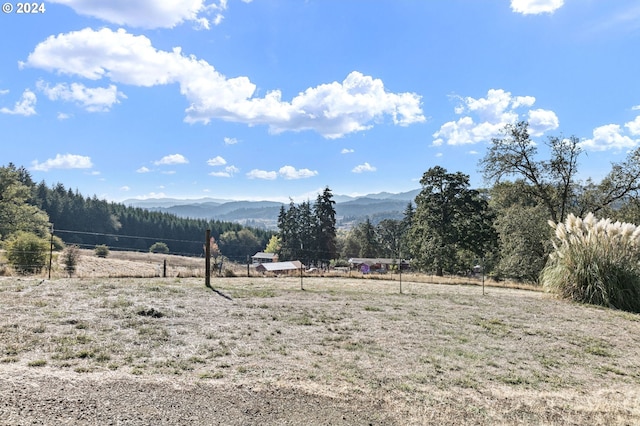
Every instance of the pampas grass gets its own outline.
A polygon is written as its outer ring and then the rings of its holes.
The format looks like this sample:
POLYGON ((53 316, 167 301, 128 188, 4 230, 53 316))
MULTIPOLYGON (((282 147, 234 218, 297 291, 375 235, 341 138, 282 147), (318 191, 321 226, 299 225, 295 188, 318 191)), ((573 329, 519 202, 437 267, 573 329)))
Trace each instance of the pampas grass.
POLYGON ((555 229, 554 250, 541 274, 540 281, 547 291, 554 292, 565 298, 579 302, 605 306, 633 312, 640 312, 640 228, 630 223, 613 222, 609 219, 598 219, 590 213, 583 219, 570 214, 564 223, 548 222, 555 229))

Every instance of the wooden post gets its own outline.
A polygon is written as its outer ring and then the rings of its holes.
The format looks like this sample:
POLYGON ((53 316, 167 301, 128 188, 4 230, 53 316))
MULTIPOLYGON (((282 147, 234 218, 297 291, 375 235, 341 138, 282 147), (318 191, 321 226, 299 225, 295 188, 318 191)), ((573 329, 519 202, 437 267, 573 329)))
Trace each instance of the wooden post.
POLYGON ((210 242, 211 230, 207 228, 205 239, 205 286, 211 288, 210 279, 211 272, 210 257, 210 242))
POLYGON ((164 259, 163 264, 163 278, 166 278, 167 276, 167 261, 168 260, 164 259))
POLYGON ((54 227, 53 223, 51 226, 51 230, 50 249, 49 268, 48 271, 48 278, 50 281, 51 277, 52 263, 53 245, 54 227))
POLYGON ((403 264, 402 258, 400 258, 399 267, 399 272, 400 294, 402 294, 402 262, 403 264))

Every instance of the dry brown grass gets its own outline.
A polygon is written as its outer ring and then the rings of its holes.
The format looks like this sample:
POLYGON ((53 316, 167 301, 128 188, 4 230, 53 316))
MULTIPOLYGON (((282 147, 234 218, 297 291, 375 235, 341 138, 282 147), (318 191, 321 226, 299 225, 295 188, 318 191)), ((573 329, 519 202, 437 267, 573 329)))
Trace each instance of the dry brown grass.
MULTIPOLYGON (((640 424, 640 315, 560 302, 543 293, 492 287, 483 296, 478 286, 438 285, 404 281, 402 295, 398 293, 398 281, 304 277, 305 291, 301 291, 299 277, 281 278, 215 278, 211 284, 231 301, 205 288, 202 279, 65 279, 51 280, 6 278, 0 279, 0 377, 6 392, 23 392, 25 400, 38 400, 44 413, 48 399, 41 396, 54 377, 60 383, 85 384, 98 393, 105 383, 127 383, 128 389, 150 383, 213 392, 220 389, 240 400, 250 393, 268 405, 260 413, 249 410, 237 418, 215 419, 221 424, 285 424, 300 419, 309 424, 348 423, 365 424, 640 424), (298 403, 308 402, 302 413, 282 409, 283 391, 298 403), (327 400, 342 414, 334 422, 327 411, 327 400), (23 379, 40 387, 6 386, 23 379)), ((16 404, 0 403, 0 421, 18 418, 16 404)), ((97 423, 108 406, 87 407, 88 425, 97 423)), ((113 401, 130 390, 121 390, 99 398, 113 401)), ((176 410, 199 402, 192 398, 176 402, 176 410)), ((201 417, 190 424, 213 424, 212 417, 201 417)), ((142 393, 130 400, 139 404, 142 393)))

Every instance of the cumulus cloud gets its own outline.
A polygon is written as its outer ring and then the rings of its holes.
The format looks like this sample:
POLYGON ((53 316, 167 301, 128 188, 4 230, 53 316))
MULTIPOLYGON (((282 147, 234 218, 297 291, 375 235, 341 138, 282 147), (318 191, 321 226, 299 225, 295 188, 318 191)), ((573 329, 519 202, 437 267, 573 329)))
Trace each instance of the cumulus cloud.
MULTIPOLYGON (((499 89, 489 89, 486 98, 477 99, 470 97, 460 98, 461 104, 455 107, 455 112, 460 115, 466 114, 456 121, 451 121, 442 125, 438 131, 433 134, 434 139, 433 146, 439 146, 443 144, 456 145, 473 144, 489 140, 494 137, 498 137, 506 125, 517 121, 521 118, 516 109, 532 107, 535 102, 535 98, 531 96, 514 96, 509 92, 499 89)), ((559 120, 553 111, 541 109, 527 111, 527 120, 529 120, 532 135, 537 136, 541 135, 547 131, 555 129, 559 126, 559 120)))
POLYGON ((225 159, 224 158, 220 156, 217 156, 206 161, 209 166, 219 166, 224 165, 227 163, 225 159))
POLYGON ((275 180, 277 177, 277 172, 273 171, 267 171, 256 169, 254 169, 249 172, 245 175, 250 179, 275 180))
POLYGON ((580 143, 583 148, 594 151, 603 151, 611 149, 618 150, 630 149, 636 147, 640 141, 632 139, 630 136, 624 135, 621 126, 617 124, 607 124, 609 125, 600 126, 593 130, 593 137, 590 139, 585 139, 580 143))
POLYGON ((94 80, 105 78, 115 83, 147 87, 177 83, 190 105, 186 111, 185 121, 191 123, 208 123, 213 119, 257 125, 268 125, 270 132, 313 130, 328 138, 338 138, 350 133, 365 130, 388 116, 395 125, 405 126, 426 121, 421 108, 421 97, 414 93, 393 93, 386 90, 382 81, 353 70, 342 82, 335 82, 308 88, 289 101, 283 100, 280 90, 269 91, 262 97, 256 97, 256 85, 244 76, 228 78, 220 73, 210 64, 193 56, 184 56, 180 48, 164 51, 155 49, 147 37, 130 35, 123 28, 116 31, 106 28, 98 30, 86 29, 50 37, 40 43, 21 65, 33 67, 94 80))
POLYGON ((151 170, 148 168, 144 166, 143 166, 136 170, 136 173, 149 173, 151 170))
POLYGON ((43 81, 39 81, 37 84, 38 89, 44 93, 50 100, 58 100, 74 102, 90 112, 100 112, 109 111, 114 104, 119 103, 119 98, 127 98, 124 94, 118 91, 116 85, 110 85, 106 87, 89 88, 80 83, 73 83, 69 85, 65 83, 60 83, 52 87, 43 81))
POLYGON ((306 178, 312 177, 317 175, 318 173, 317 171, 313 171, 309 169, 303 168, 305 169, 296 169, 292 166, 286 165, 279 169, 278 174, 285 179, 290 180, 306 178))
POLYGON ((188 161, 183 155, 179 154, 171 154, 173 155, 169 155, 165 156, 159 160, 154 162, 155 165, 169 165, 184 164, 188 164, 188 161))
POLYGON ((341 154, 345 154, 354 153, 355 151, 354 149, 344 148, 341 150, 341 154))
POLYGON ((559 119, 553 111, 540 109, 530 110, 528 114, 529 131, 532 136, 540 136, 546 132, 546 131, 555 129, 559 127, 559 119))
POLYGON ((626 127, 632 135, 636 136, 640 135, 640 116, 637 116, 634 120, 625 124, 624 127, 626 127))
POLYGON ((57 115, 57 119, 60 120, 65 120, 71 118, 71 115, 70 115, 66 113, 59 112, 57 115))
POLYGON ((563 6, 565 0, 511 0, 511 8, 513 12, 520 13, 524 15, 533 14, 552 13, 563 6))
POLYGON ((0 113, 15 115, 19 115, 28 116, 36 114, 35 107, 37 100, 36 94, 27 88, 23 93, 19 101, 16 102, 13 109, 5 108, 7 107, 0 108, 0 113))
POLYGON ((377 170, 376 167, 372 166, 367 162, 363 164, 359 165, 352 169, 353 174, 354 173, 373 172, 377 170))
POLYGON ((227 0, 221 0, 207 4, 204 0, 138 0, 134 1, 124 0, 49 0, 53 3, 63 4, 72 8, 76 13, 96 18, 116 24, 150 29, 155 28, 172 28, 185 22, 193 22, 195 27, 199 29, 209 29, 211 23, 217 25, 222 22, 223 14, 227 8, 227 0))
POLYGON ((46 172, 53 169, 86 169, 94 167, 90 158, 91 157, 71 154, 57 154, 55 158, 47 160, 41 163, 36 160, 32 161, 32 169, 38 171, 42 171, 46 172))

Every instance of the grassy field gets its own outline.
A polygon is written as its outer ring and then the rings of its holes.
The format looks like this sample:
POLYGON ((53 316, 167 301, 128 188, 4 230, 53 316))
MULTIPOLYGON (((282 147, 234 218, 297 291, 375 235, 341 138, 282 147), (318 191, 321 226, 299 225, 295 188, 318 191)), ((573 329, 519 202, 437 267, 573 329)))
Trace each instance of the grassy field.
MULTIPOLYGON (((134 403, 136 397, 120 401, 124 391, 112 394, 99 384, 110 383, 137 387, 150 383, 185 386, 197 395, 225 390, 225 395, 250 395, 262 411, 205 412, 187 424, 296 424, 295 418, 310 424, 565 424, 627 425, 640 423, 640 315, 558 301, 541 292, 489 287, 484 296, 479 286, 439 285, 404 281, 401 295, 396 281, 304 277, 304 292, 298 278, 216 278, 211 281, 218 293, 205 288, 202 279, 167 278, 119 279, 114 278, 41 280, 9 277, 0 279, 0 378, 4 392, 0 397, 0 425, 19 418, 28 419, 29 400, 36 401, 38 409, 58 423, 68 412, 57 415, 41 394, 49 395, 55 385, 70 392, 84 385, 88 394, 77 398, 91 398, 91 391, 101 392, 97 405, 86 407, 85 420, 65 424, 96 424, 105 419, 108 400, 134 403), (19 386, 20 379, 34 386, 19 386)), ((116 424, 182 424, 151 408, 139 423, 123 421, 116 424)), ((187 400, 175 402, 177 410, 187 400)))

